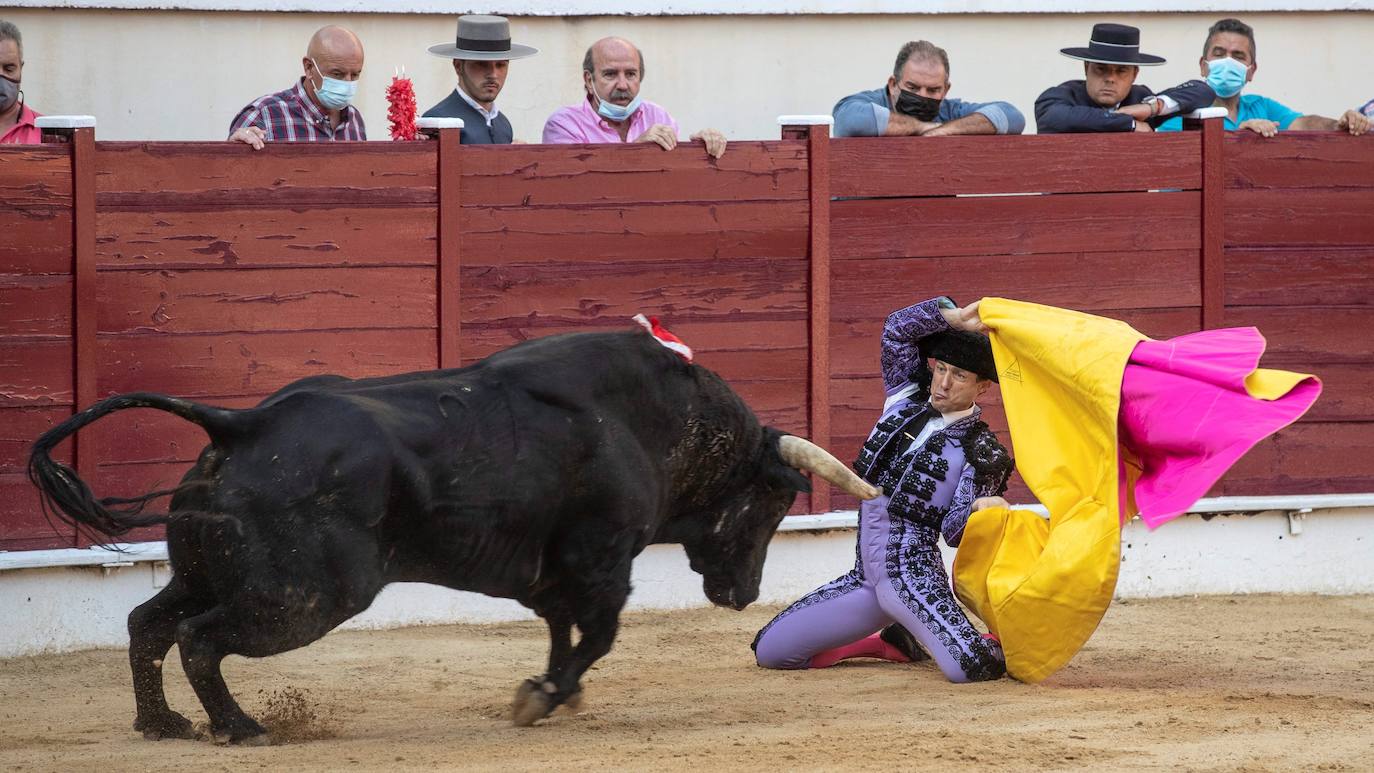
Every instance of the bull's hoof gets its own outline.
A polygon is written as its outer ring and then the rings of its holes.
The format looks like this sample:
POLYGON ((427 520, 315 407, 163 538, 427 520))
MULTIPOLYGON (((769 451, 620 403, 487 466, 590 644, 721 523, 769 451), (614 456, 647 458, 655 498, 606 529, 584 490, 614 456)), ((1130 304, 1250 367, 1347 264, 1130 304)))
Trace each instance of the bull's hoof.
POLYGON ((567 699, 563 702, 563 706, 572 714, 580 714, 583 710, 583 691, 580 689, 567 697, 567 699))
POLYGON ((245 746, 263 746, 271 744, 265 729, 255 721, 245 716, 242 720, 230 725, 212 728, 211 735, 214 742, 218 744, 229 744, 245 746))
POLYGON ((196 739, 197 735, 191 722, 186 718, 178 713, 170 711, 164 714, 148 718, 140 716, 134 721, 134 729, 142 733, 145 740, 156 741, 167 739, 196 739))
POLYGON ((558 687, 551 681, 540 681, 533 679, 527 679, 518 688, 512 706, 511 718, 514 725, 522 727, 531 726, 537 721, 549 715, 556 706, 554 696, 558 687))

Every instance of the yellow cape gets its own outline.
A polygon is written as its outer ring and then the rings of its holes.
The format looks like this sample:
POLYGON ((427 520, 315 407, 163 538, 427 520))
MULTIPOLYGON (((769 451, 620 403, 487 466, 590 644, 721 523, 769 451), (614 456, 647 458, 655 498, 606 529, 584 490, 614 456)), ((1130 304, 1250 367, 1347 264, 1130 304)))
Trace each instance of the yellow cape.
POLYGON ((1063 666, 1091 636, 1111 602, 1120 561, 1119 497, 1117 420, 1123 374, 1132 350, 1145 336, 1121 322, 1062 309, 987 297, 980 304, 981 318, 989 327, 1018 470, 1052 517, 1048 522, 1033 512, 998 508, 982 510, 969 519, 953 565, 955 594, 1001 638, 1010 674, 1021 681, 1039 682, 1063 666))

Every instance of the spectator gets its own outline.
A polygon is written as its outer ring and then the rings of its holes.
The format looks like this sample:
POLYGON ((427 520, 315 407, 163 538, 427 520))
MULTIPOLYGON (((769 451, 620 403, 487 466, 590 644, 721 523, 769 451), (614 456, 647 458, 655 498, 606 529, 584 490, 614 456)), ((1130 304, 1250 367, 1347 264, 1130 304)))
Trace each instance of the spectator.
POLYGON ((1170 115, 1189 112, 1208 105, 1215 99, 1215 92, 1203 81, 1193 80, 1156 94, 1146 86, 1135 83, 1140 67, 1164 64, 1165 58, 1139 53, 1139 30, 1132 26, 1104 23, 1094 25, 1088 48, 1061 48, 1062 55, 1085 61, 1085 80, 1067 81, 1042 93, 1034 106, 1039 133, 1152 131, 1170 115))
POLYGON ((512 43, 508 21, 505 17, 484 15, 464 15, 458 21, 455 44, 441 43, 429 47, 430 54, 451 59, 459 83, 450 95, 424 113, 424 117, 461 118, 465 122, 460 137, 461 144, 510 144, 513 140, 513 129, 508 118, 500 113, 494 103, 505 83, 510 60, 528 57, 539 52, 533 47, 512 43))
MULTIPOLYGON (((641 98, 640 91, 644 73, 643 55, 631 42, 620 38, 608 37, 594 43, 586 52, 583 63, 585 97, 577 104, 558 109, 548 119, 543 130, 543 143, 550 144, 652 142, 667 150, 673 149, 678 144, 678 124, 664 108, 641 98)), ((719 159, 727 144, 723 133, 709 128, 693 134, 689 140, 703 142, 708 155, 719 159)))
MULTIPOLYGON (((1347 131, 1353 135, 1360 135, 1369 129, 1369 116, 1357 110, 1348 110, 1338 120, 1316 115, 1303 115, 1274 100, 1255 94, 1241 94, 1242 89, 1252 80, 1257 69, 1256 47, 1252 27, 1236 19, 1228 18, 1217 22, 1210 28, 1199 63, 1201 73, 1217 94, 1214 105, 1227 108, 1228 114, 1224 120, 1224 128, 1232 131, 1249 130, 1269 138, 1284 130, 1347 131)), ((1182 118, 1174 118, 1159 127, 1159 131, 1179 131, 1182 127, 1182 118)))
POLYGON ((25 104, 21 87, 23 64, 22 38, 19 29, 11 22, 0 20, 0 144, 36 144, 41 142, 41 133, 34 120, 41 115, 25 104))
POLYGON ((243 142, 260 151, 268 141, 361 141, 367 139, 362 115, 351 103, 355 95, 364 60, 363 45, 354 33, 340 26, 325 26, 313 34, 302 62, 304 74, 292 88, 258 98, 240 111, 231 124, 229 140, 243 142))
POLYGON ((844 98, 834 108, 835 136, 931 136, 965 134, 1021 134, 1025 124, 1023 115, 1008 102, 975 103, 949 98, 949 65, 947 52, 927 41, 915 41, 904 44, 897 55, 892 75, 884 88, 861 92, 844 98))

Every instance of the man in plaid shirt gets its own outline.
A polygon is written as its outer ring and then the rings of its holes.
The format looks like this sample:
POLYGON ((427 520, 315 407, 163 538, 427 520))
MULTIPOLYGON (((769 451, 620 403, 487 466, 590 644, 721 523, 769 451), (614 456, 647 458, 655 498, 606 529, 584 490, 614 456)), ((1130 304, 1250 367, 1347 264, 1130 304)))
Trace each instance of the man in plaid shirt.
POLYGON ((244 142, 259 151, 267 141, 366 141, 365 127, 361 114, 351 104, 363 66, 363 48, 357 36, 343 27, 327 26, 317 31, 312 38, 302 62, 304 74, 292 88, 258 98, 240 111, 231 124, 229 140, 244 142))

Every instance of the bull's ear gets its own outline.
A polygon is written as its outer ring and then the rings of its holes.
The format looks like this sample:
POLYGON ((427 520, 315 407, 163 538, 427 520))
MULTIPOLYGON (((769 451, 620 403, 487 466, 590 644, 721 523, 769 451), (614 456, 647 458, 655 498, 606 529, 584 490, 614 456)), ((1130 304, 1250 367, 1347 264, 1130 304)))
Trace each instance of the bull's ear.
POLYGON ((770 426, 765 428, 765 474, 771 483, 780 487, 789 488, 802 493, 809 493, 813 490, 807 477, 795 468, 784 461, 779 451, 779 440, 784 433, 770 426))
POLYGON ((793 489, 801 493, 809 493, 813 490, 810 482, 801 472, 784 464, 770 466, 769 476, 776 485, 793 489))

